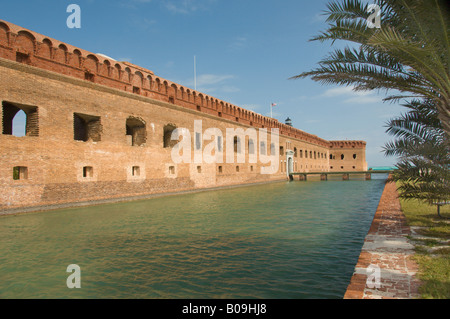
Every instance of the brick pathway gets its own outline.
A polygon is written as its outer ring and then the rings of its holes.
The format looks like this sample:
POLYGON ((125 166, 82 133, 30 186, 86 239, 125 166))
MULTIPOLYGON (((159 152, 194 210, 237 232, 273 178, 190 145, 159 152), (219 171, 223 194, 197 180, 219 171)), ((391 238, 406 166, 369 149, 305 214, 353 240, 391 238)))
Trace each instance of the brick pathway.
POLYGON ((410 229, 407 225, 400 204, 397 191, 394 182, 385 185, 382 195, 370 229, 366 237, 361 253, 345 295, 343 299, 410 299, 419 297, 418 288, 420 284, 419 280, 415 277, 418 270, 417 264, 412 259, 414 252, 414 247, 406 237, 410 234, 410 229))

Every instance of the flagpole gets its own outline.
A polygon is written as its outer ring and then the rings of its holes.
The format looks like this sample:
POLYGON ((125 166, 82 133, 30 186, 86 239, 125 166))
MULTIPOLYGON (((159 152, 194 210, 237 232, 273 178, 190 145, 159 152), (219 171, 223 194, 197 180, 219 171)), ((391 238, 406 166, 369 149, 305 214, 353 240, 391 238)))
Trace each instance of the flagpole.
POLYGON ((195 92, 197 90, 196 85, 196 57, 194 54, 194 88, 195 92))

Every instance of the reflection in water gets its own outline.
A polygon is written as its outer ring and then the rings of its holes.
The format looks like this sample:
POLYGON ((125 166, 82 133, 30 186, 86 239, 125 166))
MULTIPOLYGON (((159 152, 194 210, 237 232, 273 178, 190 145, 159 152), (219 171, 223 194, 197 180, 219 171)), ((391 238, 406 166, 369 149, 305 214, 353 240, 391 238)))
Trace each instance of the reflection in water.
POLYGON ((369 181, 285 182, 265 185, 158 198, 142 201, 79 208, 0 218, 0 298, 342 298, 348 284, 382 192, 384 180, 369 181), (81 289, 68 289, 66 267, 75 263, 81 267, 81 289))

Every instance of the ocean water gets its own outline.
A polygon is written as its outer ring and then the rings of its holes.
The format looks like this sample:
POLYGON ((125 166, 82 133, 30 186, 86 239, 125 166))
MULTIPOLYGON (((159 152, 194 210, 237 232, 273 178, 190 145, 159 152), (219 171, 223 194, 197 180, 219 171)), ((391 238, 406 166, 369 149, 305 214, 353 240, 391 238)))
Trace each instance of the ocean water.
POLYGON ((370 181, 285 182, 156 198, 147 200, 0 217, 0 298, 162 298, 166 299, 191 298, 260 298, 285 299, 318 298, 342 298, 351 277, 366 235, 369 229, 384 186, 384 179, 377 178, 370 181), (66 270, 71 263, 79 266, 81 288, 68 289, 67 280, 71 273, 66 270))

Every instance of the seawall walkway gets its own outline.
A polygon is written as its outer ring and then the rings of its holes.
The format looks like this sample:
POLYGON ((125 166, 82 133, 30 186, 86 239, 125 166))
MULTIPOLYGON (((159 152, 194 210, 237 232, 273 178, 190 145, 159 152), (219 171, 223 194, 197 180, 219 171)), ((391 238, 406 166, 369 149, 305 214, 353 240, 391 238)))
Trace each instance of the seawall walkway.
POLYGON ((414 252, 414 247, 407 238, 410 233, 410 229, 406 224, 406 220, 401 208, 395 183, 387 183, 383 192, 370 229, 367 235, 350 283, 343 299, 413 299, 419 297, 418 290, 420 283, 416 276, 419 267, 412 259, 414 252))

